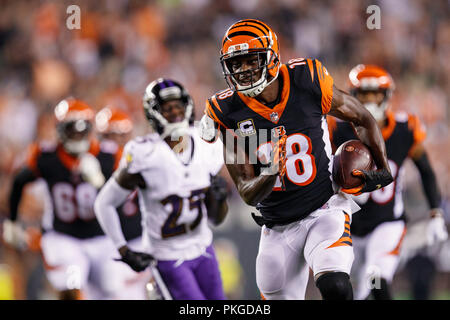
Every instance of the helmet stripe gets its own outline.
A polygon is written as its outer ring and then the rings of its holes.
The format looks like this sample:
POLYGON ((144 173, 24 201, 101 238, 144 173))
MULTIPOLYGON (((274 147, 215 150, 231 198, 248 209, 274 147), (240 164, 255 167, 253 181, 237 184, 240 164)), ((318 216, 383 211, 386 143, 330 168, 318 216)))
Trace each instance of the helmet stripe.
POLYGON ((269 35, 263 30, 257 26, 245 23, 246 24, 242 24, 236 25, 229 29, 230 30, 240 28, 244 28, 244 30, 249 31, 251 32, 252 30, 251 29, 249 30, 246 28, 252 28, 256 29, 252 31, 256 32, 257 29, 259 32, 261 32, 262 36, 259 36, 259 38, 265 38, 265 39, 267 43, 267 47, 271 46, 270 45, 269 39, 269 35))
POLYGON ((268 33, 270 33, 270 29, 263 23, 257 20, 253 19, 244 19, 246 20, 242 20, 239 22, 237 23, 251 22, 259 25, 263 27, 267 32, 268 33))
POLYGON ((223 44, 224 45, 226 41, 231 40, 231 38, 232 38, 236 36, 243 35, 247 35, 256 38, 261 44, 264 48, 264 43, 262 42, 261 37, 254 33, 249 31, 238 31, 230 34, 224 39, 223 44))

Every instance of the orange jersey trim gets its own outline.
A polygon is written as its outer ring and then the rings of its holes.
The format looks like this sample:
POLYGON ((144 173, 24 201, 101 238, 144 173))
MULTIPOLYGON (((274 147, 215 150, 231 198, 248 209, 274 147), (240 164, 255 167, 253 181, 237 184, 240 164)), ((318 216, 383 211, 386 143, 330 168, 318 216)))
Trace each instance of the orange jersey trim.
POLYGON ((307 59, 307 61, 311 77, 311 81, 314 82, 314 72, 313 63, 311 59, 307 59))
POLYGON ((408 152, 411 156, 411 152, 415 149, 414 148, 425 140, 426 136, 426 132, 422 126, 418 117, 414 115, 408 115, 408 128, 412 131, 413 135, 413 143, 408 152))
POLYGON ((37 161, 41 153, 41 150, 38 143, 34 143, 29 146, 27 159, 26 162, 27 166, 37 175, 39 176, 40 175, 37 164, 37 161))
POLYGON ((321 106, 323 114, 327 114, 331 108, 331 104, 333 96, 333 84, 334 80, 323 65, 322 65, 320 61, 316 60, 316 69, 320 86, 321 94, 322 92, 321 106))
POLYGON ((280 69, 283 79, 283 88, 281 94, 281 101, 274 108, 270 108, 264 105, 264 104, 253 98, 248 97, 237 91, 239 97, 244 103, 246 105, 255 112, 264 118, 276 124, 279 122, 286 106, 289 97, 290 89, 290 80, 288 70, 286 65, 282 65, 280 69), (278 120, 272 121, 270 115, 274 113, 278 113, 278 120))
POLYGON ((119 147, 117 151, 114 156, 115 160, 113 169, 116 170, 118 168, 123 152, 123 147, 119 147))
MULTIPOLYGON (((59 144, 57 148, 57 155, 65 167, 69 169, 70 170, 74 170, 79 164, 79 158, 73 156, 66 152, 61 144, 59 144)), ((89 151, 88 152, 95 156, 97 156, 100 151, 100 145, 98 141, 96 140, 91 140, 90 147, 89 151)))
POLYGON ((223 124, 216 115, 213 109, 208 100, 206 102, 205 110, 204 112, 212 119, 221 126, 226 129, 228 129, 228 127, 223 124))
POLYGON ((384 140, 386 141, 392 134, 396 126, 396 124, 395 117, 393 112, 388 110, 387 112, 386 110, 387 124, 387 125, 381 129, 382 135, 384 140))

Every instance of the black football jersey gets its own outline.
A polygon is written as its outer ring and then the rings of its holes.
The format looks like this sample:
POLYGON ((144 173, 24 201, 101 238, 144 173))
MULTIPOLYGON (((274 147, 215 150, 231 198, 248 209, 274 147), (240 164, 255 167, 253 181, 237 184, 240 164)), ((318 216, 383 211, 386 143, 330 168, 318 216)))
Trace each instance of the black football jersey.
MULTIPOLYGON (((76 170, 77 160, 65 152, 61 145, 53 145, 37 144, 32 146, 27 165, 34 172, 37 177, 41 177, 47 184, 52 204, 52 214, 51 219, 46 218, 43 224, 44 231, 49 228, 54 230, 77 238, 84 239, 102 235, 104 234, 96 218, 93 206, 98 190, 88 182, 84 181, 80 173, 76 170)), ((103 175, 107 179, 111 176, 117 165, 118 161, 118 155, 101 149, 98 143, 92 142, 90 153, 96 156, 99 161, 103 175)), ((127 215, 125 210, 119 210, 121 218, 122 226, 126 226, 130 224, 124 222, 127 216, 137 217, 136 212, 127 215)), ((132 232, 128 231, 128 239, 136 233, 135 229, 132 232)), ((136 228, 140 229, 140 216, 138 223, 134 223, 136 228)), ((128 228, 123 228, 125 232, 128 228)))
POLYGON ((222 132, 231 131, 245 146, 246 153, 254 167, 257 176, 270 158, 273 138, 283 134, 287 135, 286 149, 287 153, 286 172, 283 182, 279 177, 270 195, 256 206, 267 222, 282 224, 301 219, 325 204, 333 194, 330 165, 331 149, 325 115, 331 107, 333 80, 321 63, 317 60, 299 58, 282 65, 279 72, 280 92, 278 99, 271 105, 267 106, 254 99, 229 89, 218 93, 206 101, 205 113, 213 119, 222 132))
MULTIPOLYGON (((355 197, 355 199, 361 208, 361 210, 353 214, 351 228, 352 235, 363 236, 371 232, 380 224, 387 221, 405 220, 404 207, 402 196, 402 180, 403 164, 413 146, 423 141, 425 137, 425 133, 417 117, 403 113, 395 114, 388 110, 387 115, 386 126, 381 130, 385 142, 388 160, 394 180, 391 184, 378 190, 355 197)), ((335 118, 329 117, 330 136, 333 144, 333 149, 337 149, 340 145, 346 141, 357 138, 350 124, 342 121, 336 121, 335 118)))

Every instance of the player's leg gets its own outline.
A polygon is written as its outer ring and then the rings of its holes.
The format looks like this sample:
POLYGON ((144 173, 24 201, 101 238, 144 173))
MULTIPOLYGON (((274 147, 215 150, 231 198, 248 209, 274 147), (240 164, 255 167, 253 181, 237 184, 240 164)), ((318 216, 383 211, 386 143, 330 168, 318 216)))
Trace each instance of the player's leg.
POLYGON ((226 299, 223 288, 221 276, 218 263, 213 246, 211 244, 206 250, 206 251, 200 258, 199 263, 194 271, 198 283, 206 299, 211 300, 222 300, 226 299))
MULTIPOLYGON (((94 275, 96 275, 95 283, 95 287, 90 289, 97 287, 97 299, 132 300, 143 300, 147 298, 146 293, 145 286, 152 275, 148 269, 141 272, 135 272, 132 268, 125 263, 114 259, 120 259, 120 255, 109 238, 105 243, 100 242, 93 249, 93 253, 94 275)), ((143 252, 140 238, 129 241, 127 244, 130 249, 139 252, 143 252)), ((92 289, 90 292, 95 293, 92 289)))
POLYGON ((324 300, 353 300, 353 291, 349 276, 354 257, 351 237, 350 232, 350 216, 339 209, 332 209, 318 209, 305 219, 307 223, 308 231, 304 252, 306 260, 313 271, 316 284, 321 293, 324 300))
POLYGON ((366 254, 367 260, 365 274, 366 283, 370 285, 371 292, 374 298, 378 300, 388 300, 393 298, 389 288, 398 265, 399 261, 399 250, 406 230, 404 221, 393 221, 391 222, 385 222, 379 225, 372 233, 367 243, 366 254))
POLYGON ((286 300, 295 299, 304 300, 309 274, 309 270, 305 260, 301 253, 303 248, 306 230, 300 221, 284 226, 276 226, 272 228, 262 227, 258 254, 256 262, 256 276, 257 284, 263 298, 270 300, 286 300))
POLYGON ((193 270, 198 263, 198 258, 187 261, 179 262, 175 260, 165 261, 158 261, 157 268, 166 286, 174 300, 204 300, 206 299, 198 284, 195 276, 193 270))
POLYGON ((363 297, 362 300, 368 297, 370 293, 370 286, 367 282, 365 275, 366 265, 366 252, 367 242, 370 235, 366 235, 368 236, 362 237, 352 236, 353 247, 354 251, 354 261, 352 265, 351 274, 351 280, 354 287, 354 295, 355 299, 362 299, 358 297, 363 297))
POLYGON ((83 252, 82 246, 80 240, 69 236, 52 231, 42 234, 41 244, 44 264, 47 277, 50 283, 59 293, 59 298, 67 300, 82 299, 81 290, 86 287, 89 271, 89 260, 83 252))

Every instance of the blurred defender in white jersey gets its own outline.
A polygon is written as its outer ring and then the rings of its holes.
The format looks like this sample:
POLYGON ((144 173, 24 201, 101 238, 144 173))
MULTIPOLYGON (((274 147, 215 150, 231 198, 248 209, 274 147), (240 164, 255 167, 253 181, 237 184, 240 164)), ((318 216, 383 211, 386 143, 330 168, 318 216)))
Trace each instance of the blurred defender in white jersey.
POLYGON ((172 298, 178 300, 225 299, 218 265, 212 245, 212 232, 208 225, 208 220, 215 224, 222 222, 226 215, 228 208, 226 202, 226 183, 217 175, 223 165, 222 144, 207 144, 197 134, 195 129, 188 126, 193 121, 193 103, 187 91, 177 82, 166 79, 158 79, 147 86, 144 98, 144 108, 147 118, 156 132, 132 140, 126 144, 121 162, 117 171, 100 192, 95 203, 95 212, 105 233, 113 240, 122 257, 122 261, 138 272, 145 270, 155 258, 157 262, 156 267, 172 298), (131 250, 128 246, 121 229, 116 208, 121 205, 135 188, 138 188, 139 202, 142 215, 145 253, 131 250))

